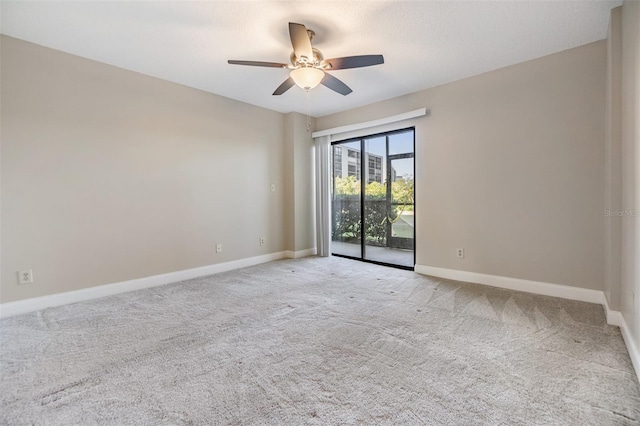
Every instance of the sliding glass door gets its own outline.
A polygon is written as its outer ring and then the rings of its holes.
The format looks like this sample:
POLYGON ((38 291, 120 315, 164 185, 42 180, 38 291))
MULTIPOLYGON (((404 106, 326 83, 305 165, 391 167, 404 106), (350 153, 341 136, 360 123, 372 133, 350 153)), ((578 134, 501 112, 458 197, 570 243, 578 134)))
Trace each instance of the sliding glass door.
POLYGON ((332 228, 332 254, 411 269, 415 263, 414 186, 414 129, 403 130, 335 143, 332 148, 333 158, 332 228))
POLYGON ((360 180, 361 168, 361 141, 355 141, 332 145, 333 150, 332 221, 332 254, 352 257, 361 257, 362 228, 361 211, 361 184, 360 180))

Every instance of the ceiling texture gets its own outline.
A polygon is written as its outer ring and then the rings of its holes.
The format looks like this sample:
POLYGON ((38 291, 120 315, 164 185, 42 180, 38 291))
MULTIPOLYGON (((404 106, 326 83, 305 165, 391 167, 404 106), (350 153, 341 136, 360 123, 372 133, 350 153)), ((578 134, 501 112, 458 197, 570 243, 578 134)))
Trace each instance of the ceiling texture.
POLYGON ((571 1, 288 1, 172 1, 166 2, 102 1, 4 1, 0 2, 0 33, 55 49, 281 112, 296 111, 318 117, 443 84, 606 38, 610 8, 621 5, 621 1, 575 0, 571 1), (316 32, 312 45, 321 50, 326 58, 370 54, 384 54, 385 65, 331 72, 352 88, 354 92, 344 97, 323 86, 312 89, 309 100, 304 90, 295 87, 280 96, 272 96, 273 91, 289 76, 286 69, 228 65, 227 59, 250 60, 288 63, 291 50, 287 22, 300 22, 316 32))

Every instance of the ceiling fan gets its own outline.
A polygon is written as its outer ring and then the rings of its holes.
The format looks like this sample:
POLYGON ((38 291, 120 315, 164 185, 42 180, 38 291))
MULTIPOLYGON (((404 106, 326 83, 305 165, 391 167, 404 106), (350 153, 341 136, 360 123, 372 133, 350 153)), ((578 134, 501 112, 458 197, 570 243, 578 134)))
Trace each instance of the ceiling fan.
POLYGON ((347 95, 353 91, 342 81, 326 72, 338 70, 371 66, 385 63, 382 55, 365 55, 326 59, 318 49, 312 47, 311 42, 315 35, 314 31, 307 29, 304 25, 297 23, 289 23, 289 32, 293 50, 290 56, 290 64, 281 63, 238 60, 228 60, 228 64, 290 69, 290 76, 274 91, 273 95, 281 95, 295 85, 308 91, 321 84, 343 95, 347 95))

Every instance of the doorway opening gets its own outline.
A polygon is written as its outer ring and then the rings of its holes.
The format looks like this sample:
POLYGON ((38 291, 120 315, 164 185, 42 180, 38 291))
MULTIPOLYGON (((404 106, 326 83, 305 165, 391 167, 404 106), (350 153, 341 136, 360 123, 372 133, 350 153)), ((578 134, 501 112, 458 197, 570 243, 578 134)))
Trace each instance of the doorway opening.
POLYGON ((415 128, 400 130, 332 143, 332 254, 334 255, 413 270, 415 263, 415 188, 414 180, 415 160, 415 128))

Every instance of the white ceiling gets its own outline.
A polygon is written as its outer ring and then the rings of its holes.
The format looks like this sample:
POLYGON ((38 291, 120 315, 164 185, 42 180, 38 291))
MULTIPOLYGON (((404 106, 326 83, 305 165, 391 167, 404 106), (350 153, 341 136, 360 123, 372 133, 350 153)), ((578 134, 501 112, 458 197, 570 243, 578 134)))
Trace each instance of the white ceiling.
POLYGON ((296 111, 316 116, 322 116, 449 82, 606 38, 610 10, 623 2, 585 0, 563 1, 307 1, 112 2, 80 1, 14 2, 2 0, 1 6, 1 33, 38 44, 282 112, 296 111), (305 92, 295 86, 280 97, 270 95, 287 76, 287 70, 228 65, 227 59, 287 62, 291 50, 287 22, 302 23, 317 33, 313 45, 324 53, 326 58, 366 54, 384 54, 385 65, 332 72, 354 91, 346 97, 320 86, 311 92, 309 112, 305 92))

